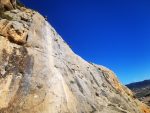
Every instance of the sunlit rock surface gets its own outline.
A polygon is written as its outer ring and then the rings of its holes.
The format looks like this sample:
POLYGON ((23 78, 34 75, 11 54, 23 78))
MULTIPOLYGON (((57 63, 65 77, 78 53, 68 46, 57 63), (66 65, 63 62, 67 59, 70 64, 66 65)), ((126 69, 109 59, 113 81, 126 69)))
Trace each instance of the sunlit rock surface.
POLYGON ((73 52, 70 48, 65 42, 57 33, 47 21, 38 13, 32 10, 19 6, 17 8, 13 8, 5 3, 1 0, 1 5, 5 5, 8 7, 6 11, 1 11, 0 20, 0 113, 150 113, 150 109, 144 104, 137 100, 133 95, 131 91, 120 83, 113 72, 105 67, 90 63, 87 62, 73 52))

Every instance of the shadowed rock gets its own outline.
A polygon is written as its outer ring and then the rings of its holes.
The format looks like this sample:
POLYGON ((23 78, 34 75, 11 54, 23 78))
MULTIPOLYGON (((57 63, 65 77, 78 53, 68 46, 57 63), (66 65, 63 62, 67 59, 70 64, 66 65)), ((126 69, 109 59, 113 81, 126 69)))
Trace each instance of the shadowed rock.
POLYGON ((16 0, 0 0, 0 3, 1 9, 7 10, 11 10, 16 8, 16 0))

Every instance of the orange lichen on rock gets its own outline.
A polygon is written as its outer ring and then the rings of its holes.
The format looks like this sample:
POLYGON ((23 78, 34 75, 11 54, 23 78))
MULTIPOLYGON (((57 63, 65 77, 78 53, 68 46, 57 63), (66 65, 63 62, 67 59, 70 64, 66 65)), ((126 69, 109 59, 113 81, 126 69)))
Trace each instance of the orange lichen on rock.
POLYGON ((127 88, 121 84, 115 75, 114 72, 113 72, 107 68, 106 68, 102 66, 101 68, 100 66, 100 68, 103 73, 103 74, 105 77, 109 82, 118 92, 122 93, 126 93, 130 96, 133 97, 133 95, 132 91, 127 88))
POLYGON ((146 113, 150 113, 150 109, 147 105, 143 104, 142 103, 140 107, 141 111, 141 112, 146 113))

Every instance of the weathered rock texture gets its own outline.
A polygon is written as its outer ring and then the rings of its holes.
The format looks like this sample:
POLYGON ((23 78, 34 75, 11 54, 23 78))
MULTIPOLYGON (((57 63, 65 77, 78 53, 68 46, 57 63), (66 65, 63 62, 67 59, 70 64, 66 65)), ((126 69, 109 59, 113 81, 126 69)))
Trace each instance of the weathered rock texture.
POLYGON ((0 27, 0 113, 150 113, 150 109, 144 104, 139 101, 135 98, 130 90, 124 86, 120 84, 115 75, 112 71, 102 66, 97 65, 87 62, 75 54, 64 41, 40 14, 34 11, 19 6, 15 9, 11 7, 6 5, 9 10, 1 12, 0 27))
POLYGON ((0 8, 5 10, 9 10, 17 8, 16 7, 16 0, 0 0, 0 8))

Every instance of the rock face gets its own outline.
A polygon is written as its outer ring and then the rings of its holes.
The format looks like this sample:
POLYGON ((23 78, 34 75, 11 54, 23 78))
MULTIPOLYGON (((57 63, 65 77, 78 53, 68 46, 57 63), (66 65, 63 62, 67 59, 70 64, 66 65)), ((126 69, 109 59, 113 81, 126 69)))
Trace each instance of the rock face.
POLYGON ((14 9, 16 6, 16 0, 0 0, 0 5, 1 9, 8 10, 14 9))
POLYGON ((146 104, 150 106, 150 80, 144 80, 144 81, 133 83, 127 85, 127 87, 131 89, 134 93, 135 97, 136 97, 140 100, 142 101, 146 104))
POLYGON ((9 10, 1 12, 0 27, 0 113, 150 113, 149 107, 137 100, 133 95, 131 91, 120 83, 113 72, 105 67, 90 63, 87 62, 80 57, 75 54, 64 41, 40 14, 32 10, 22 7, 18 6, 17 9, 9 8, 9 10))

